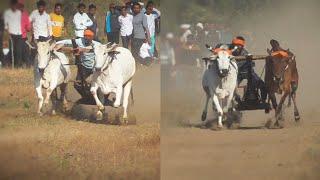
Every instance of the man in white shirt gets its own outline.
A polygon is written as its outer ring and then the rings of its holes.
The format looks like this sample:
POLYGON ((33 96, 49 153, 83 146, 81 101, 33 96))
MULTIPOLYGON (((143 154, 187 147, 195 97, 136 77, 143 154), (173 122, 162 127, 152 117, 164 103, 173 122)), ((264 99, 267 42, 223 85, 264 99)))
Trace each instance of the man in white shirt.
POLYGON ((145 14, 147 18, 147 23, 150 35, 151 43, 151 55, 153 56, 154 54, 156 38, 155 35, 155 22, 158 17, 157 15, 152 13, 153 11, 153 5, 152 3, 148 3, 146 8, 146 12, 145 14))
POLYGON ((84 36, 84 30, 85 30, 91 26, 93 25, 93 23, 91 19, 89 17, 85 12, 86 7, 85 4, 81 3, 78 6, 78 12, 74 15, 73 22, 75 26, 75 36, 78 38, 83 38, 84 36))
POLYGON ((30 22, 32 23, 33 37, 36 42, 40 41, 41 42, 46 41, 50 39, 52 35, 52 25, 50 16, 46 12, 46 2, 42 0, 41 0, 37 2, 37 7, 38 9, 33 11, 30 16, 30 22))
POLYGON ((8 33, 10 37, 10 55, 14 56, 10 58, 13 58, 15 67, 22 67, 22 52, 23 43, 22 39, 21 22, 21 12, 18 8, 18 1, 16 0, 11 0, 10 3, 10 9, 6 10, 4 13, 4 21, 5 29, 8 33))
POLYGON ((131 41, 133 28, 132 19, 133 21, 133 16, 129 14, 128 15, 127 8, 125 6, 121 8, 121 14, 118 19, 119 20, 120 28, 120 33, 122 41, 122 43, 123 47, 128 48, 131 41))

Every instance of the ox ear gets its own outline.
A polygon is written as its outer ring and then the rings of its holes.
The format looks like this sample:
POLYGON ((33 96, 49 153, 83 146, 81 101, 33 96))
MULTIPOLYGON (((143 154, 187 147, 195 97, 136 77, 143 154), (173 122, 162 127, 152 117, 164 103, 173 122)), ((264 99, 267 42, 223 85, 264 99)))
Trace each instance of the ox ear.
POLYGON ((109 45, 107 44, 105 47, 106 52, 108 52, 112 51, 116 49, 117 46, 118 48, 118 44, 114 44, 116 43, 109 45))
POLYGON ((56 46, 56 42, 54 40, 50 45, 50 49, 49 47, 50 51, 54 50, 56 46))
POLYGON ((271 50, 268 48, 267 47, 267 52, 270 56, 272 54, 271 50))

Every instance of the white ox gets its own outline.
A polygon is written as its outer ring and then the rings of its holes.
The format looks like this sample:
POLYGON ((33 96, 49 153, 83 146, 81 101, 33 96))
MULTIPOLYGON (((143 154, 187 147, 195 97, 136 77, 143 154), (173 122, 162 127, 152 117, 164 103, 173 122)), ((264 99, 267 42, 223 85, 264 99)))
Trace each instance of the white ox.
POLYGON ((218 113, 218 128, 223 128, 222 119, 223 115, 231 108, 232 100, 237 83, 237 74, 238 68, 236 62, 232 61, 232 54, 225 49, 224 50, 220 50, 217 54, 209 58, 209 62, 203 76, 202 83, 203 88, 206 94, 206 101, 204 109, 202 114, 202 118, 203 122, 206 119, 209 100, 212 98, 214 105, 218 113), (220 103, 224 101, 225 103, 220 103))
POLYGON ((35 84, 36 93, 38 98, 38 109, 37 111, 39 115, 43 115, 42 110, 43 105, 47 106, 51 97, 53 106, 52 109, 52 114, 54 114, 57 107, 56 100, 56 88, 60 86, 61 92, 61 99, 65 108, 67 104, 67 101, 65 97, 67 84, 71 76, 71 73, 69 65, 69 61, 65 54, 56 51, 52 51, 54 45, 50 45, 49 41, 45 42, 37 42, 37 50, 38 52, 35 64, 34 72, 35 84), (42 93, 42 88, 46 89, 46 95, 44 100, 42 93), (52 94, 53 92, 55 97, 52 97, 51 96, 52 94))
POLYGON ((94 47, 95 56, 95 70, 92 77, 91 89, 90 90, 95 100, 98 107, 97 118, 101 120, 103 115, 104 106, 98 98, 97 93, 98 88, 100 88, 101 92, 106 95, 112 92, 116 94, 115 101, 113 105, 115 107, 119 107, 121 103, 121 99, 123 96, 123 100, 122 104, 124 112, 123 113, 123 119, 126 121, 128 117, 127 110, 128 105, 129 97, 132 87, 132 79, 135 73, 136 68, 135 61, 131 53, 128 49, 121 47, 117 47, 114 45, 110 47, 107 45, 98 45, 94 47))

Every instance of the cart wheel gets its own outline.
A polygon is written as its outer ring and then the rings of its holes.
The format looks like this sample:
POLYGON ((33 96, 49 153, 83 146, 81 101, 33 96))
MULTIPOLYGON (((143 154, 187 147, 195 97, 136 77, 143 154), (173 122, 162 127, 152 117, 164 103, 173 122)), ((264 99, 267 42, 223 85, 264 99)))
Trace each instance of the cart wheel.
POLYGON ((228 113, 227 118, 227 127, 230 129, 236 129, 240 128, 240 124, 242 116, 242 113, 238 111, 232 111, 228 113))

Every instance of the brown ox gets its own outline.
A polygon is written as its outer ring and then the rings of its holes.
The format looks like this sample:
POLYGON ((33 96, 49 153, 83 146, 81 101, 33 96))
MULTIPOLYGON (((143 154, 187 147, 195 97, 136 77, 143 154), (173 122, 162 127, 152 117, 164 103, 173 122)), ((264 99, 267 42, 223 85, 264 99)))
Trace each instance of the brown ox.
POLYGON ((275 110, 275 115, 276 119, 275 126, 284 126, 279 124, 279 121, 283 121, 282 112, 282 108, 285 100, 288 96, 289 98, 288 106, 292 105, 291 104, 291 98, 294 104, 294 114, 295 120, 297 123, 300 119, 299 111, 298 110, 296 100, 296 93, 298 86, 298 81, 299 77, 296 65, 295 55, 289 50, 283 50, 280 46, 278 42, 274 40, 271 40, 270 43, 272 47, 272 51, 268 49, 269 56, 266 60, 266 66, 265 81, 268 92, 268 103, 272 102, 273 107, 275 110), (277 103, 275 93, 281 94, 282 96, 278 105, 277 103))

